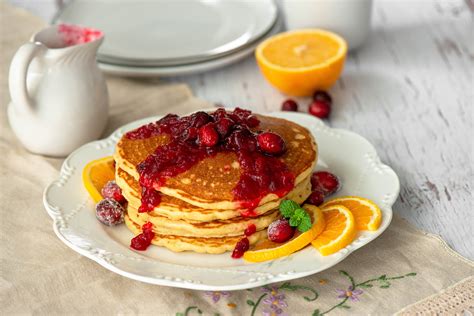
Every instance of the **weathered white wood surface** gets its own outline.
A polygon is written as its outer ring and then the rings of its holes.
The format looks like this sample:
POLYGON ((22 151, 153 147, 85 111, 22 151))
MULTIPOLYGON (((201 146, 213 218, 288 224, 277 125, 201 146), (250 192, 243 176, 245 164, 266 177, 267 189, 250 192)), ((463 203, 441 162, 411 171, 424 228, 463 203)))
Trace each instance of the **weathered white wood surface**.
MULTIPOLYGON (((473 119, 474 25, 473 21, 474 5, 471 0, 461 1, 396 0, 388 1, 375 0, 373 15, 374 30, 367 44, 356 52, 350 54, 342 77, 331 91, 334 101, 333 113, 327 123, 334 127, 350 129, 362 135, 375 145, 382 160, 396 171, 401 181, 401 194, 393 210, 420 228, 443 237, 451 247, 465 256, 474 259, 474 213, 472 201, 473 177, 473 119)), ((253 56, 235 65, 201 75, 175 78, 166 81, 187 82, 198 97, 230 106, 240 106, 262 111, 278 110, 285 97, 268 85, 258 71, 253 56)), ((37 11, 44 16, 48 15, 51 1, 37 1, 37 11)), ((309 100, 300 98, 301 111, 306 111, 309 100)), ((9 0, 22 6, 25 0, 9 0)), ((29 3, 29 9, 36 8, 29 3)))

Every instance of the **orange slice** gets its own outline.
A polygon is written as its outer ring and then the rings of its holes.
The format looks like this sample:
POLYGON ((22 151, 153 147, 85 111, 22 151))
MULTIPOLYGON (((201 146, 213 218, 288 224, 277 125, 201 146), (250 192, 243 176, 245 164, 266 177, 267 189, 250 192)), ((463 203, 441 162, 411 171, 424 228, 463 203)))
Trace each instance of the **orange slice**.
POLYGON ((341 74, 347 52, 347 45, 344 39, 334 33, 317 29, 307 29, 281 33, 264 41, 257 47, 255 55, 260 69, 264 76, 271 84, 284 93, 295 96, 308 96, 318 89, 326 90, 334 84, 341 74))
POLYGON ((378 229, 380 225, 382 217, 382 214, 379 208, 375 203, 370 200, 363 198, 355 196, 346 196, 332 199, 323 204, 321 208, 328 206, 337 205, 342 205, 349 209, 355 218, 356 230, 367 230, 374 231, 378 229))
POLYGON ((109 181, 115 179, 115 175, 114 160, 112 156, 108 156, 100 159, 95 160, 90 162, 84 167, 82 175, 83 183, 86 189, 92 198, 96 203, 103 199, 100 192, 103 186, 109 181))
POLYGON ((352 242, 356 235, 355 222, 354 217, 350 211, 345 207, 341 205, 335 205, 333 206, 328 206, 322 209, 326 223, 326 226, 324 230, 317 238, 312 241, 312 245, 324 256, 332 254, 342 249, 352 242))
POLYGON ((301 249, 307 245, 323 231, 325 226, 325 220, 322 212, 318 207, 307 204, 302 207, 309 213, 313 220, 313 225, 309 230, 303 233, 298 233, 291 239, 283 244, 271 242, 270 240, 266 240, 257 244, 254 249, 245 252, 243 257, 246 261, 253 262, 261 262, 287 256, 301 249))

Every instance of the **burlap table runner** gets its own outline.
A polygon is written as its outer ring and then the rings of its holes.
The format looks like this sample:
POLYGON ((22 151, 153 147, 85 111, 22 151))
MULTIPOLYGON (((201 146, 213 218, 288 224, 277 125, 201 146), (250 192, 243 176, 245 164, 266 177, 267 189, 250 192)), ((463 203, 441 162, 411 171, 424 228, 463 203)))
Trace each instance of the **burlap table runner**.
MULTIPOLYGON (((150 285, 127 279, 109 271, 69 249, 54 234, 51 221, 42 204, 43 188, 56 177, 62 161, 31 154, 22 148, 9 128, 6 116, 6 109, 9 99, 7 84, 8 65, 16 49, 46 24, 26 12, 1 3, 1 8, 0 148, 0 172, 1 176, 0 191, 1 218, 0 223, 0 258, 1 262, 0 307, 2 314, 151 314, 176 315, 219 314, 249 315, 294 314, 298 315, 345 314, 438 313, 443 312, 452 314, 474 309, 474 264, 455 253, 439 238, 416 230, 403 220, 396 216, 388 229, 381 237, 355 253, 338 265, 324 272, 305 278, 246 291, 224 292, 206 292, 186 290, 150 285)), ((171 111, 181 113, 206 106, 205 102, 195 99, 185 85, 177 84, 169 85, 158 82, 108 78, 111 101, 111 114, 107 133, 125 123, 139 118, 171 111)))

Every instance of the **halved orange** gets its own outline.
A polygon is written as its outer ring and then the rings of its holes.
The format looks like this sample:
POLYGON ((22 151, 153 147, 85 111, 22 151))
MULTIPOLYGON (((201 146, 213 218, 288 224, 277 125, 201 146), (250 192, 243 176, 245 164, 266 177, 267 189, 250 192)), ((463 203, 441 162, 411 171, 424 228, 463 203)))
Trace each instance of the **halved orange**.
POLYGON ((265 40, 257 47, 255 55, 261 71, 266 79, 274 86, 281 91, 289 95, 298 96, 308 96, 320 89, 326 90, 334 84, 341 74, 347 52, 347 45, 344 39, 334 33, 318 29, 306 29, 281 33, 265 40))
POLYGON ((253 262, 261 262, 287 256, 301 249, 307 245, 323 231, 325 226, 325 219, 321 210, 317 206, 307 204, 302 207, 309 213, 312 218, 312 227, 307 231, 303 233, 298 233, 291 239, 283 244, 275 243, 269 240, 262 241, 256 245, 254 249, 245 252, 243 257, 246 261, 253 262))
POLYGON ((346 196, 332 199, 321 205, 321 208, 334 205, 342 205, 349 209, 353 215, 355 220, 356 230, 367 230, 374 231, 378 229, 380 225, 382 218, 382 214, 378 206, 371 200, 356 196, 346 196))
POLYGON ((351 243, 355 237, 357 232, 355 228, 355 221, 351 212, 345 207, 341 205, 336 205, 332 206, 328 206, 322 209, 326 223, 326 226, 323 232, 316 238, 312 241, 312 245, 324 256, 332 254, 342 249, 351 243))
POLYGON ((103 199, 103 198, 100 192, 104 185, 109 181, 115 179, 115 175, 114 160, 112 156, 108 156, 100 159, 94 160, 90 162, 84 167, 82 175, 83 183, 86 189, 92 198, 96 203, 103 199))

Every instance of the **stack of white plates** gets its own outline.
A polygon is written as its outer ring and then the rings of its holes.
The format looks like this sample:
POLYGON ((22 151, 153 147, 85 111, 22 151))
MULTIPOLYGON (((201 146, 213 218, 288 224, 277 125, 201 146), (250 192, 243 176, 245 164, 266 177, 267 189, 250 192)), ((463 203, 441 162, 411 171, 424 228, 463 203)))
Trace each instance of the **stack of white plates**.
POLYGON ((99 65, 105 72, 130 76, 168 76, 189 74, 207 71, 233 63, 251 54, 259 42, 281 30, 281 22, 274 0, 139 0, 101 1, 73 0, 58 15, 54 22, 76 24, 101 29, 105 34, 105 40, 98 53, 99 65))

